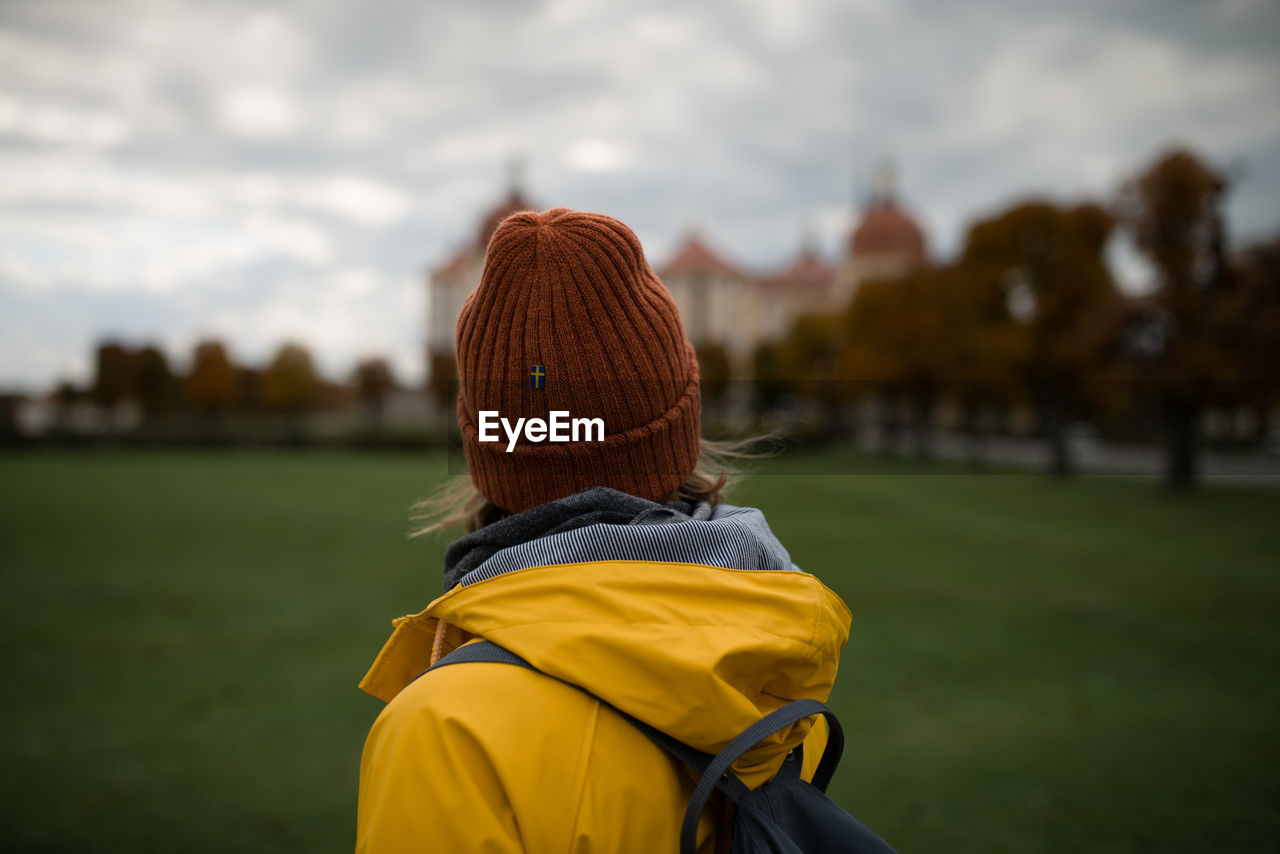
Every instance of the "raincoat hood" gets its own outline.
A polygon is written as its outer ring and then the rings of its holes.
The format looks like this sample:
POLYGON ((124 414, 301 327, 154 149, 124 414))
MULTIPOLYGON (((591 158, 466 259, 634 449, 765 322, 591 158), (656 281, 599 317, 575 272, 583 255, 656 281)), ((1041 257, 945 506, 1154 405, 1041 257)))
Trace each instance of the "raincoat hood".
MULTIPOLYGON (((362 682, 361 689, 388 702, 433 661, 470 639, 483 638, 511 650, 544 672, 579 687, 695 748, 714 753, 763 715, 791 700, 809 698, 827 701, 837 672, 839 653, 848 636, 851 615, 842 600, 815 577, 796 568, 758 510, 722 505, 713 508, 698 511, 649 513, 628 524, 599 523, 536 538, 495 552, 420 613, 393 620, 395 630, 362 682)), ((738 768, 768 764, 803 738, 811 722, 802 722, 761 743, 738 768)))

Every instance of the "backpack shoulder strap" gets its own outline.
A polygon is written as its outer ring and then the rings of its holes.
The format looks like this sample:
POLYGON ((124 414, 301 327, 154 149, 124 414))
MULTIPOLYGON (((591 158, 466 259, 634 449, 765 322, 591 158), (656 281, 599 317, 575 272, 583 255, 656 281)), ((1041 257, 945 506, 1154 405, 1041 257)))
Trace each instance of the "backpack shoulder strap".
POLYGON ((479 661, 510 664, 533 670, 537 670, 523 658, 496 644, 488 641, 477 642, 464 644, 441 658, 433 665, 422 673, 427 672, 445 665, 479 661))
POLYGON ((842 729, 834 714, 823 704, 813 699, 802 699, 784 705, 753 724, 730 742, 705 768, 688 805, 681 832, 681 852, 695 852, 697 824, 713 789, 717 787, 725 776, 733 777, 730 768, 742 755, 771 734, 798 721, 816 714, 822 714, 827 720, 829 730, 827 744, 811 783, 822 792, 826 789, 842 754, 844 741, 842 729))

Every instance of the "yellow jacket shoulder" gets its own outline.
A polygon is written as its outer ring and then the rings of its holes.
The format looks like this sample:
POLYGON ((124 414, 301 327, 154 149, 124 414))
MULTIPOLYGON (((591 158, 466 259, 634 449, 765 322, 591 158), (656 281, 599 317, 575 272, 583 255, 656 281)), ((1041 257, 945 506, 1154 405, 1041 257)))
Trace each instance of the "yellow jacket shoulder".
MULTIPOLYGON (((357 851, 372 854, 429 850, 505 852, 576 852, 633 850, 639 842, 651 850, 677 850, 679 826, 693 783, 691 776, 627 722, 585 693, 538 673, 504 664, 473 663, 442 668, 413 682, 387 705, 370 731, 361 761, 357 851)), ((711 836, 711 818, 705 819, 699 836, 711 836)))

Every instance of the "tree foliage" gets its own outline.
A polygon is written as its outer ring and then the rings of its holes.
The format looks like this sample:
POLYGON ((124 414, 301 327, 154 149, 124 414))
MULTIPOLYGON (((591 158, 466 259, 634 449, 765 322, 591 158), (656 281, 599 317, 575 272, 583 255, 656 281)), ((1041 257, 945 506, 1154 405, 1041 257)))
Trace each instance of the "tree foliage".
POLYGON ((197 343, 194 349, 192 363, 186 382, 187 397, 194 410, 205 415, 215 415, 231 410, 235 406, 238 395, 237 372, 223 344, 214 340, 207 340, 197 343))
POLYGON ((1001 354, 1021 363, 1029 381, 1072 386, 1099 370, 1119 314, 1120 297, 1105 260, 1106 246, 1114 225, 1112 216, 1094 203, 1065 208, 1045 202, 1022 203, 971 228, 959 268, 975 287, 975 296, 986 303, 984 312, 1020 323, 1025 332, 1012 338, 1012 349, 1001 354))
POLYGON ((1061 206, 1028 201, 972 226, 961 257, 953 265, 922 268, 900 278, 866 281, 858 287, 850 303, 840 313, 802 317, 780 348, 792 376, 809 378, 806 396, 829 406, 871 395, 879 401, 885 432, 895 433, 899 409, 910 411, 919 450, 926 452, 936 402, 949 395, 968 413, 984 406, 1006 406, 1027 393, 1050 403, 1052 434, 1059 441, 1066 414, 1089 400, 1084 389, 1109 371, 1110 343, 1121 318, 1121 301, 1105 261, 1105 249, 1114 225, 1112 217, 1098 205, 1061 206))
POLYGON ((138 398, 144 412, 149 415, 154 415, 167 412, 173 409, 177 401, 177 381, 162 350, 154 346, 146 346, 137 353, 137 363, 138 398))
POLYGON ((727 350, 720 344, 705 343, 697 348, 697 356, 699 367, 701 399, 707 414, 715 418, 722 415, 722 408, 728 398, 733 377, 733 369, 731 360, 727 350))
POLYGON ((138 392, 138 362, 136 354, 118 342, 110 341, 99 345, 96 352, 95 365, 95 376, 91 390, 92 400, 101 406, 112 407, 127 399, 136 399, 138 392))
POLYGON ((1232 292, 1221 301, 1218 323, 1227 356, 1238 370, 1233 387, 1237 390, 1239 399, 1255 409, 1257 439, 1266 438, 1271 408, 1280 403, 1280 236, 1267 242, 1248 247, 1240 254, 1232 292))
POLYGON ((1181 149, 1168 152, 1123 187, 1118 207, 1136 246, 1149 258, 1157 274, 1157 289, 1147 302, 1140 321, 1148 347, 1140 354, 1141 378, 1152 391, 1162 412, 1168 437, 1167 483, 1176 489, 1193 485, 1197 472, 1197 421, 1203 405, 1221 401, 1232 375, 1231 349, 1222 342, 1224 307, 1230 298, 1231 274, 1227 266, 1222 208, 1227 188, 1226 179, 1191 152, 1181 149))
POLYGON ((301 344, 287 343, 282 345, 262 376, 261 385, 263 400, 267 408, 279 411, 297 413, 311 408, 317 401, 320 385, 309 353, 301 344))
POLYGON ((759 415, 778 409, 783 403, 789 391, 789 386, 782 345, 777 343, 767 343, 756 348, 752 355, 752 409, 759 415))
POLYGON ((448 408, 454 403, 457 392, 457 366, 455 357, 451 354, 435 352, 430 355, 430 373, 428 381, 428 391, 431 398, 442 408, 448 408))
POLYGON ((1003 382, 1013 379, 1028 391, 1041 416, 1041 425, 1051 445, 1053 473, 1066 474, 1073 468, 1065 430, 1067 424, 1104 398, 1114 384, 1107 382, 1112 340, 1120 322, 1122 301, 1106 262, 1105 249, 1115 224, 1112 215, 1096 204, 1061 206, 1042 201, 1022 203, 971 227, 957 271, 969 298, 956 301, 954 316, 969 318, 971 330, 978 333, 959 360, 993 372, 993 379, 1003 382))
POLYGON ((362 407, 377 418, 382 417, 388 397, 397 385, 389 363, 382 357, 362 359, 357 365, 352 377, 352 381, 357 399, 362 407))

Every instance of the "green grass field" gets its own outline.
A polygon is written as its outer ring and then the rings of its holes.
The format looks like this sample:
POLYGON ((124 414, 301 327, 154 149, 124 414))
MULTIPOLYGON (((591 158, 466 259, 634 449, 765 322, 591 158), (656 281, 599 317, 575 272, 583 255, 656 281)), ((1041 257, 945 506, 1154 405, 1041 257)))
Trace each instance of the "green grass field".
MULTIPOLYGON (((1153 484, 1091 479, 1056 485, 1029 475, 966 476, 947 469, 878 467, 878 475, 762 474, 744 484, 734 499, 762 507, 795 560, 840 592, 855 614, 833 703, 849 737, 833 794, 903 851, 1275 851, 1280 832, 1280 493, 1217 490, 1171 498, 1153 484)), ((278 454, 46 454, 0 457, 0 650, 4 696, 0 719, 0 851, 347 852, 353 845, 357 770, 363 738, 381 704, 354 688, 397 615, 421 609, 439 590, 441 542, 407 541, 407 506, 443 474, 443 460, 404 456, 278 454)), ((814 472, 842 467, 814 457, 814 472)))

